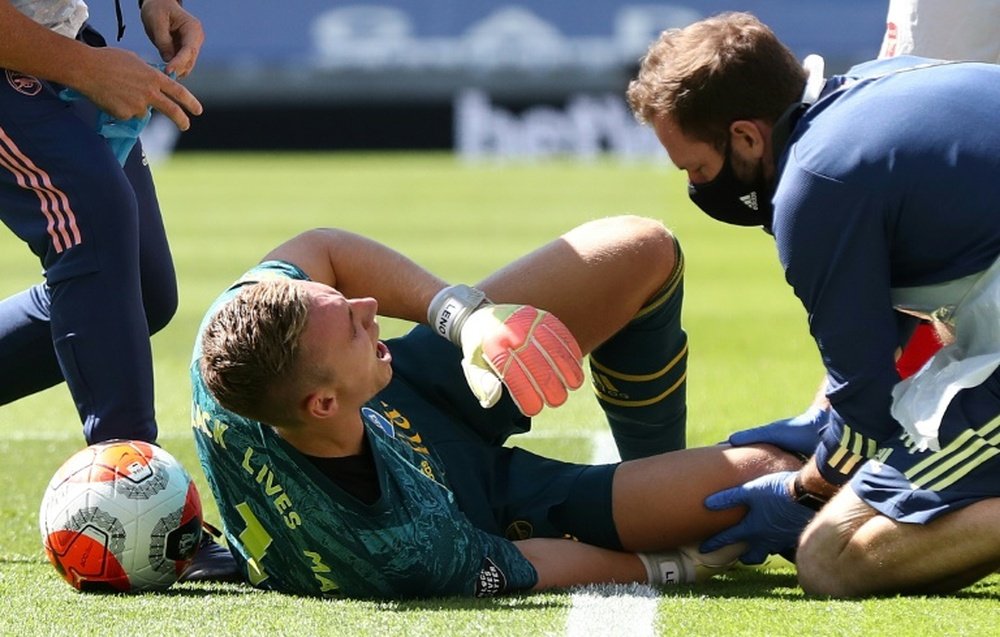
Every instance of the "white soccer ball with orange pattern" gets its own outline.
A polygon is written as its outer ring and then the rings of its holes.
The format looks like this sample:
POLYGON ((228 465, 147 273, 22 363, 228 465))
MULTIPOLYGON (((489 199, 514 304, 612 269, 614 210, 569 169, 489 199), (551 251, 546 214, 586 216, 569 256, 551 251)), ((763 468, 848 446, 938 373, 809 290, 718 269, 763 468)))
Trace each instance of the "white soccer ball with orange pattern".
POLYGON ((142 441, 114 440, 89 446, 70 457, 53 476, 43 498, 39 518, 42 540, 47 556, 62 577, 78 590, 134 592, 166 589, 176 581, 197 550, 202 530, 201 504, 197 488, 181 464, 160 447, 142 441))

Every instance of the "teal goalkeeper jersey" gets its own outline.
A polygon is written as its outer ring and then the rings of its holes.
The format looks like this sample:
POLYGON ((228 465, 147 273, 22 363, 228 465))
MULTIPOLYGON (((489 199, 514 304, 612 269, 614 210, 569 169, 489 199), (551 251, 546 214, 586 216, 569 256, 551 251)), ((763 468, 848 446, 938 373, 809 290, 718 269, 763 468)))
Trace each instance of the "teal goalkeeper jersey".
MULTIPOLYGON (((392 407, 393 384, 361 409, 379 481, 380 498, 368 506, 337 486, 268 427, 222 408, 206 388, 199 372, 200 336, 191 365, 193 396, 193 425, 199 457, 222 517, 229 545, 251 584, 261 588, 304 595, 341 595, 382 598, 448 595, 483 596, 532 587, 538 578, 533 568, 510 541, 475 527, 457 504, 442 463, 431 442, 413 435, 410 412, 404 417, 392 407)), ((306 278, 298 268, 283 262, 267 262, 251 270, 214 302, 205 319, 231 298, 240 287, 268 277, 306 278)), ((430 409, 423 413, 444 416, 430 409)))

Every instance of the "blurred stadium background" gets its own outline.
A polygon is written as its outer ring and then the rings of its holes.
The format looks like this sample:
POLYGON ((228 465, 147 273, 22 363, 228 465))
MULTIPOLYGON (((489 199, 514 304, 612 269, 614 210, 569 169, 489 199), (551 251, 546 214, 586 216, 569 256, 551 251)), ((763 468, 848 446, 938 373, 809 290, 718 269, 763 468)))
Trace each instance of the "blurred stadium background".
MULTIPOLYGON (((658 154, 652 135, 635 125, 621 96, 644 50, 662 29, 681 26, 723 10, 748 10, 761 17, 800 57, 819 52, 833 73, 876 55, 881 41, 887 2, 872 0, 687 0, 659 3, 647 0, 298 0, 287 2, 247 2, 243 0, 215 0, 191 3, 190 8, 202 21, 208 36, 197 69, 185 83, 204 102, 205 112, 188 133, 178 137, 165 120, 151 126, 144 138, 149 151, 294 149, 299 150, 450 150, 472 159, 613 155, 632 160, 658 154)), ((158 56, 145 37, 137 12, 126 6, 126 33, 120 44, 154 61, 158 56)), ((116 30, 113 3, 91 2, 91 20, 110 40, 116 30)))

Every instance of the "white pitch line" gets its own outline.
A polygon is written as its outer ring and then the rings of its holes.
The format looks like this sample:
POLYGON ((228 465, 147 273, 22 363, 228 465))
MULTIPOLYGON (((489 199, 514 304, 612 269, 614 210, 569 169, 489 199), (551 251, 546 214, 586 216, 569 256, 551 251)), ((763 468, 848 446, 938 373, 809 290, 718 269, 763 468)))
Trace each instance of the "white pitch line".
POLYGON ((590 462, 593 464, 606 464, 618 462, 621 459, 619 454, 612 434, 607 431, 592 434, 593 450, 590 462))
POLYGON ((628 585, 597 585, 580 588, 572 597, 572 606, 567 620, 566 633, 567 637, 620 637, 624 635, 631 637, 653 637, 659 593, 647 585, 632 584, 628 585))
MULTIPOLYGON (((618 637, 625 634, 631 637, 653 637, 659 595, 658 591, 647 585, 630 584, 626 585, 601 585, 581 587, 572 595, 572 605, 567 618, 566 637, 618 637)), ((597 464, 616 462, 620 459, 614 440, 609 432, 603 432, 594 436, 594 447, 591 462, 597 464)))

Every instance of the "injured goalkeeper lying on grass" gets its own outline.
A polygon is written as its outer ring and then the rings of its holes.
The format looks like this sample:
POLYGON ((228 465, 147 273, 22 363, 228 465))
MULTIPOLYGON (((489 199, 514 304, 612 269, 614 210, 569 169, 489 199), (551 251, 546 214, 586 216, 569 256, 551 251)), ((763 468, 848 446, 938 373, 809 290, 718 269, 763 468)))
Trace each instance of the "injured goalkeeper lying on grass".
POLYGON ((220 296, 206 314, 191 364, 196 445, 223 520, 228 544, 251 585, 289 593, 385 598, 496 594, 603 582, 690 583, 736 560, 739 546, 705 557, 689 546, 739 521, 742 510, 709 511, 702 502, 707 495, 761 475, 799 467, 799 460, 770 446, 684 449, 687 342, 680 323, 684 260, 676 239, 657 221, 631 216, 604 219, 581 225, 502 268, 474 286, 451 286, 389 247, 344 230, 310 230, 277 247, 220 296), (596 466, 545 458, 504 443, 531 428, 531 416, 564 403, 584 382, 583 358, 588 355, 594 388, 624 461, 596 466), (380 341, 377 316, 399 317, 420 324, 402 338, 380 341))

